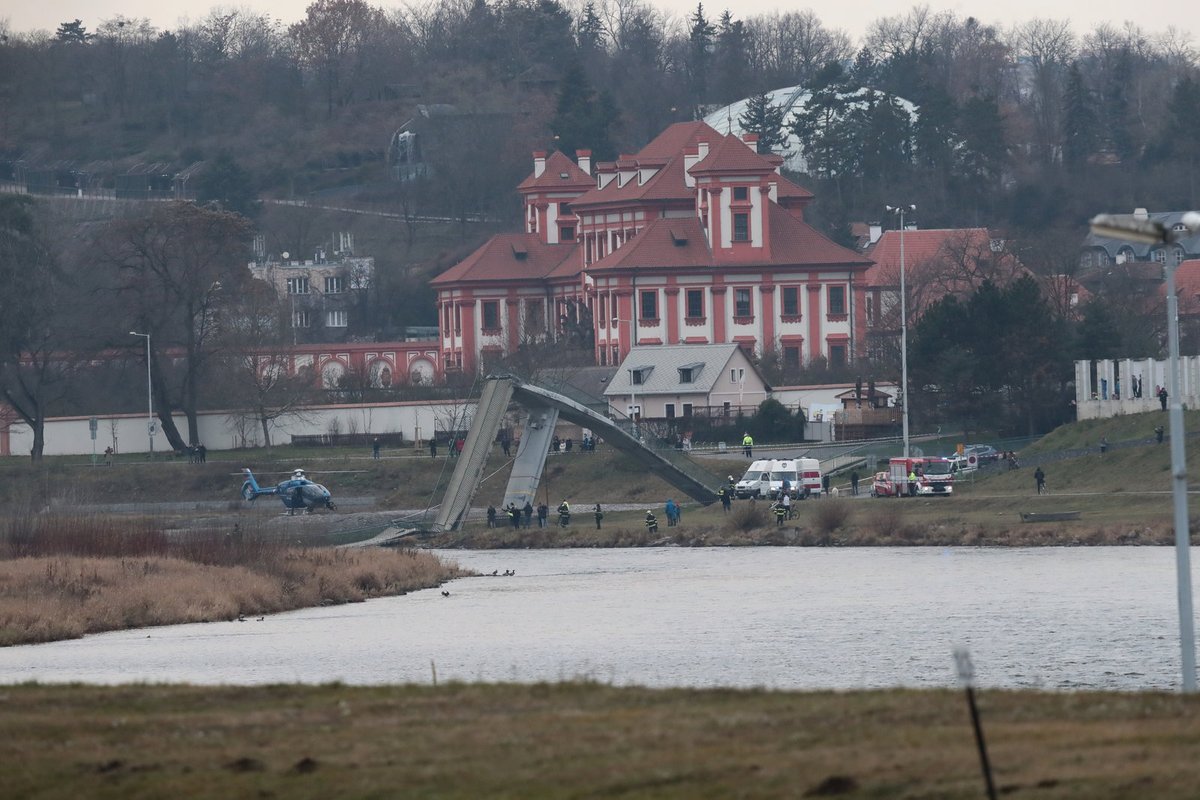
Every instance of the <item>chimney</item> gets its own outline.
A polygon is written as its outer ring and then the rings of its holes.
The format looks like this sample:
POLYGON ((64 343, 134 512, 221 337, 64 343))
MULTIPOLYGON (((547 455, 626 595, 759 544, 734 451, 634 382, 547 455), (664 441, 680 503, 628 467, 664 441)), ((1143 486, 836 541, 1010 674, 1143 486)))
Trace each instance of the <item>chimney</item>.
POLYGON ((707 157, 709 150, 709 144, 704 141, 697 142, 698 156, 698 161, 703 161, 707 157))
POLYGON ((882 232, 882 226, 880 222, 876 221, 868 222, 868 229, 869 233, 868 238, 868 245, 871 245, 875 243, 880 239, 882 232))
POLYGON ((546 164, 546 153, 543 151, 533 151, 534 172, 533 176, 535 179, 541 177, 545 170, 546 164))
POLYGON ((685 187, 692 188, 695 186, 695 179, 690 173, 690 169, 699 161, 699 157, 696 152, 689 149, 684 149, 684 179, 685 187))
POLYGON ((591 174, 591 162, 592 150, 580 149, 576 151, 577 162, 580 169, 589 175, 591 174))
POLYGON ((742 141, 751 149, 757 152, 757 144, 760 136, 756 133, 750 132, 746 132, 742 134, 742 141))

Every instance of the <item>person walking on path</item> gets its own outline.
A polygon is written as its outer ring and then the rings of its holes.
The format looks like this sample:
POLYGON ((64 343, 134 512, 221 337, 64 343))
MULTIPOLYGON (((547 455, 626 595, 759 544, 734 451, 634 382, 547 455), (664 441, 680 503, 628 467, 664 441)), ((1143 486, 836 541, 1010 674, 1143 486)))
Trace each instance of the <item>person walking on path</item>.
POLYGON ((549 509, 547 504, 543 503, 537 507, 537 515, 539 526, 539 528, 545 528, 547 523, 549 509))
POLYGON ((1107 452, 1108 446, 1108 442, 1106 436, 1102 436, 1099 443, 1099 448, 1101 455, 1107 452))
POLYGON ((745 457, 752 458, 752 448, 754 444, 753 438, 747 431, 743 437, 742 444, 745 457))
MULTIPOLYGON (((112 446, 107 446, 104 452, 105 462, 106 466, 113 466, 113 459, 115 452, 112 446)), ((1161 436, 1160 439, 1161 442, 1161 436)))
POLYGON ((436 458, 437 454, 437 445, 436 438, 431 437, 429 441, 429 449, 431 458, 436 458))
POLYGON ((487 516, 487 528, 495 528, 496 524, 497 512, 494 506, 489 505, 486 512, 487 516))
POLYGON ((1157 395, 1160 402, 1161 409, 1166 412, 1167 406, 1168 393, 1166 387, 1160 387, 1157 395))
POLYGON ((372 444, 372 453, 373 459, 378 460, 380 459, 381 441, 379 437, 374 437, 372 444))
POLYGON ((651 510, 646 510, 645 525, 648 533, 658 533, 658 525, 656 517, 651 510))
POLYGON ((604 515, 602 511, 601 505, 597 503, 594 509, 594 513, 596 529, 599 530, 601 529, 601 522, 604 515))
POLYGON ((1045 474, 1039 465, 1034 474, 1037 492, 1038 496, 1045 492, 1045 474))
POLYGON ((831 476, 827 474, 822 477, 822 481, 823 495, 828 496, 830 492, 831 482, 831 476))
POLYGON ((530 528, 534 509, 530 502, 527 500, 522 510, 524 519, 524 528, 530 528))
POLYGON ((859 475, 857 470, 853 470, 850 475, 852 494, 852 496, 857 496, 859 493, 859 475))

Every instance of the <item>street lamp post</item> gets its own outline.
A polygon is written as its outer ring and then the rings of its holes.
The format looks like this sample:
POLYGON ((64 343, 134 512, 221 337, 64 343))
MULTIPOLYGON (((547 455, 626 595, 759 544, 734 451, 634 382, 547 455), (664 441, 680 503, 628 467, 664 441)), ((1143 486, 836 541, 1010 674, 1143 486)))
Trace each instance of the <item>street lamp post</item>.
POLYGON ((905 275, 905 259, 904 240, 905 224, 904 219, 906 211, 915 211, 916 206, 911 204, 904 206, 885 206, 887 211, 897 215, 899 219, 900 281, 901 346, 901 358, 902 374, 901 383, 903 458, 908 459, 910 450, 909 425, 909 405, 907 367, 907 325, 905 275))
MULTIPOLYGON (((1177 266, 1165 262, 1168 326, 1168 345, 1169 421, 1179 617, 1182 664, 1182 690, 1186 693, 1195 692, 1197 687, 1190 560, 1190 531, 1189 527, 1184 423, 1180 393, 1179 366, 1179 333, 1175 274, 1177 266)), ((1171 243, 1180 236, 1157 221, 1102 214, 1093 218, 1090 223, 1092 233, 1099 236, 1154 245, 1171 243)), ((1200 213, 1190 212, 1181 219, 1188 236, 1200 229, 1200 213)))
POLYGON ((139 333, 131 330, 128 334, 140 337, 144 337, 146 341, 147 381, 148 416, 149 457, 153 461, 154 453, 154 447, 155 425, 153 419, 153 406, 151 372, 151 335, 148 333, 139 333))

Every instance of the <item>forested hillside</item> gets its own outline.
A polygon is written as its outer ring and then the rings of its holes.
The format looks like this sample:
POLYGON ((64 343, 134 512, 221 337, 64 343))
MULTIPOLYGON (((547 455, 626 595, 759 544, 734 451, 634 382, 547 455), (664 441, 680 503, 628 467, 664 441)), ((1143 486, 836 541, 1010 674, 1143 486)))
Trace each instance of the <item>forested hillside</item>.
POLYGON ((161 31, 138 19, 67 20, 54 32, 0 31, 0 167, 9 179, 21 165, 68 165, 101 182, 136 165, 163 164, 176 171, 207 160, 197 179, 202 196, 335 197, 338 202, 422 214, 515 219, 515 185, 528 171, 530 150, 592 148, 600 160, 635 150, 668 123, 767 90, 800 84, 813 90, 815 107, 800 136, 813 173, 803 178, 819 195, 814 218, 837 236, 851 220, 878 218, 882 203, 916 202, 922 226, 984 225, 1025 230, 1072 229, 1097 210, 1196 207, 1194 161, 1200 153, 1200 98, 1195 47, 1177 32, 1110 27, 1075 33, 1066 20, 1034 19, 1007 31, 920 8, 874 21, 861 42, 829 28, 810 10, 740 18, 726 10, 699 6, 686 18, 671 18, 643 0, 590 0, 583 5, 549 0, 444 0, 404 7, 374 6, 360 0, 317 0, 302 21, 286 27, 264 14, 216 9, 193 26, 161 31), (388 180, 388 146, 394 132, 425 108, 450 106, 455 116, 438 127, 425 178, 401 183, 388 180), (880 92, 865 111, 847 107, 840 92, 865 87, 880 92), (919 109, 915 118, 897 112, 889 97, 905 98, 919 109))

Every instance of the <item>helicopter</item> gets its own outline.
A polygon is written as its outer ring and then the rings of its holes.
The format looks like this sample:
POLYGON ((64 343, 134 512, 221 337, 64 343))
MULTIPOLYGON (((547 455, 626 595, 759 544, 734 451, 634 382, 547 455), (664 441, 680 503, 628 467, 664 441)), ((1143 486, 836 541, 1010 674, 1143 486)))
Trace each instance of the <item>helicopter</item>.
POLYGON ((270 488, 261 488, 249 468, 243 468, 246 478, 240 490, 243 498, 251 502, 264 495, 277 495, 288 510, 288 516, 298 513, 312 513, 314 508, 321 507, 336 510, 330 491, 324 486, 308 479, 302 469, 294 470, 291 477, 270 488))

